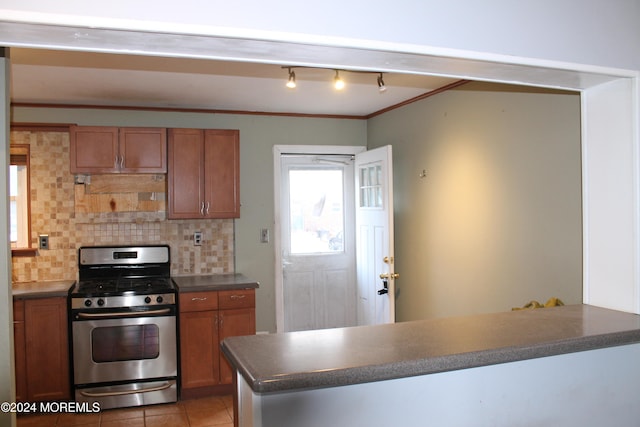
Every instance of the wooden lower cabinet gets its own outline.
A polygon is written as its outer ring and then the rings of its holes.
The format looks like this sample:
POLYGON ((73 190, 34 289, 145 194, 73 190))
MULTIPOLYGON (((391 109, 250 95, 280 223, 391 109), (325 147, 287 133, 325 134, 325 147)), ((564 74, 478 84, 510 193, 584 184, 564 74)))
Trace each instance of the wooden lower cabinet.
POLYGON ((242 289, 242 290, 224 291, 191 292, 181 293, 179 298, 180 316, 181 386, 181 398, 189 398, 230 392, 233 379, 231 368, 220 350, 220 342, 226 337, 255 334, 255 289, 242 289))
MULTIPOLYGON (((251 335, 255 335, 255 308, 248 309, 221 310, 219 313, 219 333, 220 341, 228 337, 236 336, 251 335)), ((233 378, 233 370, 221 351, 219 352, 220 380, 221 384, 232 384, 233 378)))
POLYGON ((45 298, 18 300, 14 301, 14 339, 17 401, 33 402, 38 401, 70 400, 69 347, 66 298, 62 297, 45 298))
POLYGON ((201 387, 214 386, 220 383, 219 379, 218 344, 219 340, 218 329, 218 311, 204 311, 200 312, 184 312, 180 314, 180 338, 182 371, 181 376, 182 389, 191 389, 201 387))
POLYGON ((15 300, 13 305, 14 319, 14 341, 15 363, 16 395, 16 401, 23 402, 27 401, 27 389, 26 366, 26 340, 24 314, 24 300, 15 300))

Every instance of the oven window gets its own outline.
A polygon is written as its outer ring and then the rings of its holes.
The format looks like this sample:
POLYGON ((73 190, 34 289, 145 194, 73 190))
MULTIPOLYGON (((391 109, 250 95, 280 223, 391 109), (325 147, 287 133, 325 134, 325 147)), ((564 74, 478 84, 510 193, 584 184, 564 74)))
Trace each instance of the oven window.
POLYGON ((143 325, 119 326, 94 328, 92 331, 92 357, 94 361, 98 363, 148 359, 153 359, 159 357, 159 329, 157 325, 151 324, 145 324, 143 325))

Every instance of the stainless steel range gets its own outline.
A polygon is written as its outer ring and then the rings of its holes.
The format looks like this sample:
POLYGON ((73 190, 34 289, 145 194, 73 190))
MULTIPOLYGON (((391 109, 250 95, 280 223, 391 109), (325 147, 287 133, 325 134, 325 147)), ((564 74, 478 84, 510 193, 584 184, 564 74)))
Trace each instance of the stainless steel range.
POLYGON ((170 250, 168 246, 154 246, 108 247, 83 247, 79 249, 79 280, 70 292, 70 326, 72 335, 73 379, 76 402, 99 402, 102 409, 153 404, 177 401, 177 372, 178 368, 176 322, 176 288, 170 276, 170 250))

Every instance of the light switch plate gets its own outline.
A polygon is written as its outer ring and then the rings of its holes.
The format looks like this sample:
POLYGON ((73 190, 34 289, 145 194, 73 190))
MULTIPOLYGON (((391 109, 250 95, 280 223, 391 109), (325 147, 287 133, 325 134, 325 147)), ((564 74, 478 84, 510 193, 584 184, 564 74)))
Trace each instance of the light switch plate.
POLYGON ((194 232, 193 238, 194 240, 194 246, 200 246, 202 245, 203 237, 203 233, 201 232, 194 232))
POLYGON ((49 236, 45 234, 41 234, 40 236, 39 234, 39 249, 46 250, 50 249, 49 248, 49 236))
POLYGON ((260 238, 260 242, 263 243, 268 243, 269 241, 269 229, 267 228, 263 228, 262 230, 261 228, 260 238))

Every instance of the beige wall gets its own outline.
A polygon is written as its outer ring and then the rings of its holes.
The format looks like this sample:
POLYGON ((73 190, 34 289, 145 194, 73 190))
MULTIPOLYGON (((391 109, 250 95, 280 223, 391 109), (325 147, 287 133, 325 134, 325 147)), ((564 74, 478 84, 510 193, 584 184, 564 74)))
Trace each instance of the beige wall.
POLYGON ((240 130, 241 216, 238 220, 166 220, 163 212, 112 213, 100 214, 75 214, 73 207, 73 177, 68 171, 68 136, 59 134, 29 135, 19 134, 33 146, 35 202, 32 206, 34 218, 33 234, 46 233, 50 234, 51 250, 41 251, 39 257, 15 259, 13 278, 20 280, 44 280, 50 268, 56 278, 75 278, 77 273, 77 247, 82 244, 125 244, 129 241, 135 243, 170 244, 172 248, 172 274, 217 273, 235 270, 261 282, 257 295, 257 331, 275 331, 274 251, 273 240, 267 244, 259 242, 261 228, 269 228, 273 236, 274 213, 273 200, 273 160, 272 147, 277 144, 288 145, 366 145, 366 122, 358 120, 323 119, 211 114, 65 109, 13 108, 11 121, 27 123, 73 123, 91 125, 227 128, 240 130), (205 231, 205 241, 200 249, 190 245, 193 231, 205 231), (50 175, 54 174, 57 184, 50 187, 50 175), (214 242, 206 240, 211 235, 214 242))
POLYGON ((369 149, 392 143, 394 152, 394 176, 396 271, 402 275, 397 282, 400 292, 397 302, 397 315, 399 321, 507 310, 534 300, 545 301, 551 297, 559 297, 566 303, 582 303, 580 105, 579 95, 470 82, 454 90, 443 93, 370 120, 368 127, 369 149), (427 177, 418 177, 424 168, 427 177))

